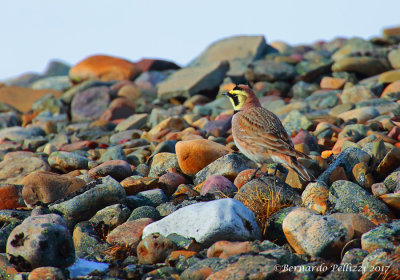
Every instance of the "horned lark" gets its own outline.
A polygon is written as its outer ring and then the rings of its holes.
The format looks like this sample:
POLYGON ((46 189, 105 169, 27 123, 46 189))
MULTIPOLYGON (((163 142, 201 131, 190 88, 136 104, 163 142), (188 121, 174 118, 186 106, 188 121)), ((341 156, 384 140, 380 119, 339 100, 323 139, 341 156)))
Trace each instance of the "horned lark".
POLYGON ((262 107, 258 99, 252 90, 247 85, 239 85, 225 94, 230 100, 234 109, 234 115, 232 119, 232 133, 234 141, 239 150, 247 157, 257 163, 260 167, 264 164, 273 163, 284 164, 294 169, 304 181, 314 181, 314 177, 297 161, 297 158, 309 158, 308 156, 296 150, 295 149, 292 142, 278 117, 273 113, 262 107))

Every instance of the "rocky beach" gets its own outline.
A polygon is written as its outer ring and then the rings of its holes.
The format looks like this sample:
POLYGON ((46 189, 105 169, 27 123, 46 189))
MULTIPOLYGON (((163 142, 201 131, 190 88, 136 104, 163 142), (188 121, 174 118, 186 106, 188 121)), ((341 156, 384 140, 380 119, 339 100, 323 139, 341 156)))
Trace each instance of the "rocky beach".
POLYGON ((269 42, 262 36, 236 36, 217 40, 184 67, 168 60, 148 59, 134 61, 114 56, 94 54, 71 66, 54 59, 43 73, 28 73, 0 82, 0 279, 30 280, 53 279, 179 279, 183 280, 256 279, 400 279, 400 27, 385 28, 381 35, 370 39, 342 38, 294 46, 279 41, 269 42), (239 84, 246 84, 252 87, 263 106, 279 117, 297 149, 311 158, 299 160, 317 180, 305 183, 291 168, 279 168, 276 176, 272 175, 275 166, 269 165, 267 170, 255 172, 257 165, 240 152, 233 141, 231 123, 234 111, 229 99, 221 95, 239 84))

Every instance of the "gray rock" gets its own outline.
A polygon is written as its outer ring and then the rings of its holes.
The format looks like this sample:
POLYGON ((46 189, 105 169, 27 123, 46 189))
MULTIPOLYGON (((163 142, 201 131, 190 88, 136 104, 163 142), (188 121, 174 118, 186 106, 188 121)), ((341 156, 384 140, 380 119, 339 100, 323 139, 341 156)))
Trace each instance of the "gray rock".
POLYGON ((144 191, 138 193, 136 196, 137 197, 140 199, 144 200, 146 204, 147 205, 151 206, 156 207, 159 205, 168 201, 168 199, 164 192, 160 189, 154 189, 150 190, 144 191))
POLYGON ((167 173, 167 169, 172 168, 176 168, 174 169, 180 170, 177 157, 175 153, 173 153, 162 152, 157 154, 153 157, 148 177, 158 177, 166 173, 167 173))
MULTIPOLYGON (((52 114, 48 114, 47 117, 52 117, 54 113, 54 115, 64 114, 67 113, 67 108, 63 102, 60 99, 56 98, 51 94, 44 96, 35 102, 32 106, 32 110, 39 113, 46 112, 46 113, 50 112, 52 114)), ((38 121, 40 118, 35 117, 35 121, 38 121)), ((41 115, 40 113, 38 116, 41 115)))
POLYGON ((75 95, 90 88, 97 87, 101 87, 106 86, 106 87, 110 86, 114 83, 112 82, 104 82, 95 80, 91 80, 89 81, 85 81, 71 88, 62 94, 61 99, 61 100, 67 104, 71 103, 75 95))
POLYGON ((53 212, 61 213, 67 222, 69 226, 72 226, 78 222, 89 218, 97 212, 107 206, 125 202, 126 195, 123 187, 115 180, 112 177, 108 176, 97 180, 94 187, 81 194, 78 195, 66 201, 51 205, 49 209, 53 212))
POLYGON ((35 73, 26 73, 19 76, 5 80, 3 83, 8 86, 9 86, 30 87, 36 81, 42 78, 43 78, 43 76, 39 74, 35 73))
POLYGON ((89 120, 94 120, 99 118, 104 112, 107 108, 110 102, 110 89, 105 86, 100 87, 93 87, 79 92, 73 97, 71 105, 71 112, 72 120, 76 121, 89 120))
POLYGON ((50 171, 50 167, 45 161, 40 158, 33 156, 25 156, 21 157, 18 157, 18 161, 14 158, 8 158, 0 162, 0 183, 18 184, 18 183, 22 182, 23 178, 29 174, 35 171, 50 171))
POLYGON ((200 93, 217 89, 221 82, 222 82, 229 67, 228 63, 224 62, 217 62, 198 66, 184 68, 175 72, 165 80, 157 85, 158 91, 158 98, 162 100, 167 100, 176 97, 185 97, 187 98, 200 93))
POLYGON ((58 151, 60 152, 55 152, 51 153, 48 159, 48 161, 51 167, 54 168, 58 169, 66 173, 74 170, 83 169, 88 169, 88 165, 89 159, 77 153, 72 152, 68 152, 58 151))
POLYGON ((19 271, 29 271, 35 268, 44 266, 67 267, 75 262, 75 253, 73 241, 65 222, 60 216, 53 214, 46 214, 27 218, 24 222, 15 228, 10 235, 7 242, 7 252, 10 262, 18 267, 19 271))
POLYGON ((165 236, 174 233, 181 235, 188 238, 193 238, 198 242, 208 247, 215 242, 221 240, 241 241, 261 238, 261 233, 253 214, 250 210, 237 200, 227 198, 208 202, 198 203, 184 207, 178 210, 164 218, 145 227, 143 231, 143 237, 157 232, 165 236))
POLYGON ((343 180, 339 180, 334 182, 329 190, 329 200, 332 206, 332 209, 342 213, 362 213, 365 209, 365 207, 368 207, 369 211, 376 214, 382 214, 389 215, 389 210, 385 204, 380 200, 375 197, 365 190, 360 186, 354 183, 347 181, 343 180))
POLYGON ((289 244, 294 248, 297 253, 303 254, 305 253, 314 257, 321 257, 327 259, 334 259, 340 256, 341 250, 346 243, 346 242, 350 240, 347 229, 342 223, 335 219, 330 217, 318 215, 313 211, 305 208, 299 207, 290 212, 283 221, 282 227, 289 244))
POLYGON ((293 110, 286 116, 282 123, 287 131, 288 131, 290 136, 292 130, 293 131, 297 132, 301 130, 299 129, 302 129, 306 131, 313 125, 312 121, 305 116, 305 115, 301 113, 297 110, 293 110))
POLYGON ((262 60, 258 60, 251 64, 246 72, 245 76, 248 81, 266 81, 270 82, 277 81, 290 81, 295 77, 296 73, 295 67, 291 65, 284 62, 278 62, 271 60, 264 59, 262 60))
POLYGON ((315 91, 319 89, 319 86, 311 83, 307 83, 303 81, 299 81, 293 85, 290 91, 293 98, 298 99, 303 99, 309 96, 315 91))
POLYGON ((257 166, 255 163, 248 159, 244 156, 240 154, 232 153, 234 154, 228 154, 216 160, 201 170, 195 175, 194 182, 197 185, 204 181, 209 177, 213 175, 221 175, 233 181, 236 176, 242 171, 246 169, 256 168, 257 166))
POLYGON ((354 166, 358 163, 363 162, 367 164, 370 160, 370 156, 367 153, 360 149, 352 147, 350 147, 341 152, 337 159, 318 177, 318 181, 322 182, 328 185, 330 184, 330 177, 333 171, 340 166, 344 168, 347 176, 351 178, 352 170, 354 166))
POLYGON ((56 60, 51 60, 48 64, 44 73, 44 75, 48 77, 53 76, 63 76, 68 75, 70 68, 71 67, 63 62, 56 60))
POLYGON ((127 177, 131 176, 132 174, 131 166, 125 161, 123 160, 111 160, 103 163, 89 170, 89 175, 93 178, 103 177, 109 175, 115 179, 119 181, 121 181, 127 177))
POLYGON ((15 219, 15 220, 8 222, 3 222, 2 220, 2 226, 0 229, 0 252, 6 252, 6 247, 8 238, 15 227, 16 227, 22 222, 20 221, 15 219))
POLYGON ((116 133, 110 136, 110 144, 112 145, 116 145, 122 141, 125 140, 129 139, 130 140, 145 140, 143 139, 138 139, 141 137, 142 131, 141 131, 137 129, 133 129, 131 130, 127 130, 116 133))
POLYGON ((123 204, 115 204, 106 207, 98 211, 89 221, 90 222, 96 225, 102 223, 107 226, 111 228, 114 228, 119 225, 125 222, 129 217, 131 213, 131 211, 128 207, 123 204))
POLYGON ((14 141, 19 143, 23 143, 24 140, 28 138, 39 136, 45 136, 45 132, 42 128, 38 127, 28 127, 26 128, 17 126, 17 127, 4 128, 0 130, 0 138, 6 138, 11 141, 14 141))
POLYGON ((20 124, 21 120, 19 116, 13 111, 9 111, 11 112, 0 113, 0 129, 10 127, 16 126, 20 124))
POLYGON ((159 220, 161 217, 159 212, 155 207, 151 206, 142 206, 133 210, 128 220, 134 220, 144 218, 150 218, 155 221, 159 220))
POLYGON ((324 92, 320 92, 314 93, 303 100, 310 106, 310 108, 315 110, 319 109, 323 109, 332 108, 338 104, 339 103, 338 94, 341 92, 337 90, 331 90, 333 91, 324 92))
POLYGON ((266 236, 267 239, 277 244, 282 245, 288 242, 285 236, 283 231, 282 224, 287 215, 295 208, 293 207, 286 207, 276 212, 269 217, 265 232, 267 233, 266 236))
POLYGON ((119 132, 127 130, 140 129, 146 125, 148 118, 148 114, 144 113, 145 114, 134 114, 121 122, 116 126, 115 131, 119 132))
POLYGON ((118 145, 110 147, 109 147, 105 153, 101 156, 100 161, 101 162, 106 162, 112 160, 122 160, 126 161, 126 156, 124 150, 118 145))
POLYGON ((59 91, 64 91, 72 87, 73 85, 70 80, 68 76, 68 75, 64 76, 56 76, 48 77, 35 81, 32 85, 32 89, 38 90, 47 89, 51 89, 59 91))
POLYGON ((220 40, 215 42, 211 45, 192 62, 191 61, 191 65, 209 64, 214 62, 227 61, 231 62, 231 61, 239 59, 247 59, 254 60, 259 58, 263 55, 267 53, 268 49, 264 36, 235 36, 220 40))
POLYGON ((382 224, 366 233, 363 234, 361 238, 361 245, 363 249, 369 252, 372 252, 377 249, 387 249, 391 251, 398 249, 398 238, 400 235, 400 221, 394 220, 390 223, 382 224))

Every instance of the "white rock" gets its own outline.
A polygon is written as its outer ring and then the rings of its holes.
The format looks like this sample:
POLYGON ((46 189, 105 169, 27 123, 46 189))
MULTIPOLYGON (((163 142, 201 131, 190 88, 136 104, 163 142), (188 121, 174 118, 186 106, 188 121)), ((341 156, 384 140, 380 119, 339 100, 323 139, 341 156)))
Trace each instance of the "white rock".
POLYGON ((152 233, 159 233, 165 236, 174 233, 181 235, 187 238, 194 238, 197 242, 208 246, 219 240, 241 241, 261 239, 261 233, 256 221, 253 213, 239 201, 230 198, 226 198, 209 202, 203 202, 190 205, 182 208, 176 211, 159 221, 150 224, 144 228, 143 234, 143 238, 152 233))

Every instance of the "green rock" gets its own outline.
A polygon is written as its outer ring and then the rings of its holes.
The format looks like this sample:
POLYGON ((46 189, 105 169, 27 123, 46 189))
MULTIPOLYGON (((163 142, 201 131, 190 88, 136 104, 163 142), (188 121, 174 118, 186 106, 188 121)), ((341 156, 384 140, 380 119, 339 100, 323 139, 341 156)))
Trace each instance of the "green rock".
POLYGON ((296 132, 300 131, 300 129, 306 130, 307 131, 313 124, 311 120, 310 120, 304 115, 297 110, 295 110, 290 112, 282 122, 285 128, 288 132, 294 131, 296 132))
POLYGON ((335 106, 339 103, 338 94, 342 91, 338 90, 332 90, 334 91, 322 92, 316 92, 303 100, 309 105, 311 109, 315 110, 320 109, 324 109, 331 108, 335 106))
POLYGON ((387 249, 391 251, 398 249, 398 238, 400 235, 400 221, 393 220, 391 223, 386 223, 379 226, 362 235, 361 240, 361 244, 363 249, 369 252, 373 251, 380 248, 383 249, 387 249))

